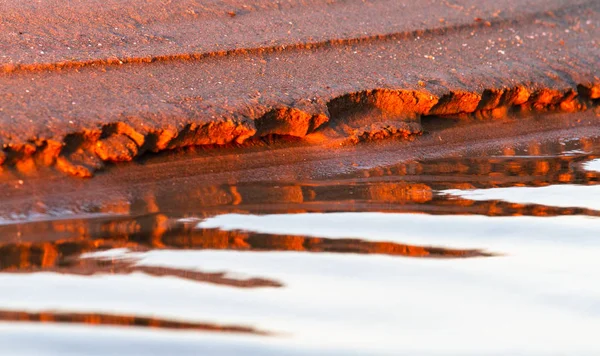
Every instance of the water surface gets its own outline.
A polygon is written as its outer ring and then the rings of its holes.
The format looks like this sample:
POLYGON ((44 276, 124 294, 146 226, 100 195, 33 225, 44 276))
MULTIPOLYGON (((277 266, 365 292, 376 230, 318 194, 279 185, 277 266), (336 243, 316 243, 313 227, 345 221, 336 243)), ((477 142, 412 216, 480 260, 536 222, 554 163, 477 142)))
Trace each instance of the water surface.
POLYGON ((56 355, 337 354, 389 354, 450 355, 517 354, 534 355, 565 354, 594 355, 600 353, 596 330, 600 330, 600 287, 594 282, 600 266, 600 208, 598 201, 600 142, 596 137, 517 145, 472 156, 401 162, 384 167, 369 167, 323 180, 291 181, 234 181, 219 185, 201 184, 178 185, 165 195, 164 190, 150 187, 145 197, 116 202, 105 212, 84 209, 68 219, 30 214, 5 218, 0 228, 0 351, 8 355, 56 355))

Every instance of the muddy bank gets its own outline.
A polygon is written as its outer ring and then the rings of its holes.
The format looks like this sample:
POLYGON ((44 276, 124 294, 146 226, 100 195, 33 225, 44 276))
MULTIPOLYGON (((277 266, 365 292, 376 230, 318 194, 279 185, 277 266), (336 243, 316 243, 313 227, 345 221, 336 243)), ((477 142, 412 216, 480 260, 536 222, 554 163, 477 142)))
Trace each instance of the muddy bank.
POLYGON ((6 166, 26 165, 51 166, 77 176, 89 176, 110 162, 129 161, 143 154, 192 145, 242 143, 249 139, 274 135, 304 137, 310 142, 349 143, 395 136, 404 138, 422 133, 422 117, 470 116, 477 118, 501 118, 512 112, 551 111, 581 111, 596 106, 600 95, 599 69, 600 3, 593 1, 562 2, 533 0, 482 2, 465 0, 451 3, 443 1, 409 2, 402 1, 366 2, 287 2, 276 5, 259 2, 220 1, 201 7, 186 1, 178 1, 164 9, 154 1, 143 5, 110 3, 121 11, 98 12, 93 23, 66 21, 60 16, 48 20, 47 9, 79 14, 86 19, 92 0, 63 9, 54 1, 22 9, 22 5, 9 5, 2 16, 2 41, 11 49, 2 55, 0 81, 0 160, 6 166))
MULTIPOLYGON (((163 213, 185 216, 205 217, 228 213, 262 214, 282 211, 295 212, 372 211, 406 212, 425 211, 431 214, 477 214, 495 216, 525 215, 530 216, 582 215, 597 216, 599 212, 576 205, 561 207, 493 201, 475 201, 441 196, 436 192, 457 189, 486 189, 498 187, 538 187, 563 184, 594 185, 599 182, 599 173, 583 169, 582 164, 598 158, 600 130, 595 112, 588 112, 573 114, 559 114, 523 119, 470 122, 463 120, 439 119, 423 123, 427 133, 413 141, 387 140, 328 148, 318 144, 304 144, 300 142, 277 141, 246 147, 227 146, 220 148, 189 147, 185 150, 160 154, 129 164, 115 164, 92 180, 67 178, 60 172, 20 165, 14 170, 5 169, 0 176, 0 224, 7 224, 42 220, 57 221, 59 231, 79 231, 80 226, 64 227, 59 219, 105 218, 163 213)), ((32 234, 37 229, 48 238, 58 237, 57 233, 38 225, 32 231, 14 225, 2 231, 5 237, 21 242, 23 234, 32 234)), ((157 232, 163 231, 161 224, 156 224, 157 232)))

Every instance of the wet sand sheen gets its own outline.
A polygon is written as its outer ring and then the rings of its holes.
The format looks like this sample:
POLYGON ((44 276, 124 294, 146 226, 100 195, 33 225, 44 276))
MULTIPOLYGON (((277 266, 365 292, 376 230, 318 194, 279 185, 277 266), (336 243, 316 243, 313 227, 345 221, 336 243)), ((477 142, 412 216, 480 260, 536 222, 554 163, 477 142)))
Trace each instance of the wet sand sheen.
POLYGON ((533 187, 555 184, 597 184, 598 172, 583 169, 580 164, 597 159, 597 137, 600 133, 595 127, 593 119, 575 124, 568 118, 560 116, 518 121, 500 121, 492 123, 467 123, 440 130, 438 134, 425 136, 413 142, 388 141, 340 148, 334 152, 313 146, 283 144, 242 150, 232 147, 228 151, 195 149, 160 156, 132 165, 115 165, 108 173, 87 181, 66 179, 60 176, 47 177, 46 172, 24 168, 16 172, 6 171, 0 177, 0 223, 5 224, 21 221, 111 216, 118 220, 119 215, 137 216, 165 211, 175 214, 193 213, 199 217, 228 212, 275 212, 282 209, 320 211, 371 209, 402 211, 426 211, 430 213, 450 213, 459 208, 464 213, 487 214, 581 214, 596 215, 595 211, 580 207, 566 208, 492 202, 450 201, 435 194, 436 190, 506 187, 517 185, 533 187))

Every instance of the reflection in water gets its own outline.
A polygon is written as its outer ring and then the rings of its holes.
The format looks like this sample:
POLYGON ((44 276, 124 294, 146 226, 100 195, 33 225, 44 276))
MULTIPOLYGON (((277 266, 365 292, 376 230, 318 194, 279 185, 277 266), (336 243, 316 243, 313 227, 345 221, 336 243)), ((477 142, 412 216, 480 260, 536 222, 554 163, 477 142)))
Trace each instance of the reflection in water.
POLYGON ((443 246, 450 245, 456 248, 483 248, 504 257, 517 253, 527 256, 523 252, 532 247, 539 251, 550 246, 557 249, 570 247, 574 240, 570 237, 577 231, 577 242, 582 246, 595 246, 598 242, 595 236, 600 232, 600 219, 593 219, 583 216, 563 216, 554 218, 525 216, 509 217, 499 217, 456 215, 401 214, 370 212, 316 213, 256 215, 240 214, 225 214, 206 219, 197 225, 201 228, 215 228, 234 231, 241 228, 257 233, 282 234, 288 233, 325 236, 336 239, 351 235, 369 241, 380 239, 397 242, 443 246))
POLYGON ((503 187, 537 187, 568 184, 585 185, 596 185, 600 180, 600 173, 584 169, 581 164, 595 158, 590 149, 600 152, 600 145, 582 140, 586 145, 585 153, 577 155, 556 155, 564 151, 571 151, 581 145, 533 146, 526 149, 512 148, 488 157, 449 157, 437 160, 405 162, 391 166, 369 169, 323 181, 299 183, 251 183, 241 183, 219 186, 189 186, 177 191, 169 190, 168 194, 162 194, 160 190, 149 199, 132 203, 130 207, 134 211, 171 211, 201 217, 206 217, 226 213, 247 213, 258 214, 287 212, 366 211, 421 212, 433 214, 472 214, 496 216, 530 215, 534 216, 583 215, 597 216, 599 211, 575 204, 565 207, 536 204, 515 204, 499 200, 475 201, 467 198, 457 199, 437 192, 452 189, 479 189, 503 187), (526 151, 534 151, 535 155, 527 155, 526 151))
MULTIPOLYGON (((440 327, 424 323, 425 318, 468 334, 482 332, 456 321, 468 317, 476 325, 484 324, 483 316, 502 321, 516 313, 506 305, 517 299, 524 325, 532 329, 546 325, 584 325, 571 312, 585 306, 592 311, 597 290, 585 283, 587 272, 597 270, 595 237, 600 210, 597 204, 583 204, 581 197, 593 203, 600 174, 597 167, 600 139, 583 139, 510 147, 478 157, 447 157, 443 159, 405 162, 353 172, 322 181, 250 183, 232 180, 231 184, 219 185, 190 181, 175 188, 149 184, 144 198, 121 197, 94 207, 88 204, 82 213, 119 213, 122 217, 39 221, 9 224, 9 215, 0 226, 0 278, 13 286, 4 302, 0 299, 0 322, 22 321, 140 326, 267 335, 251 327, 221 326, 221 315, 226 325, 260 325, 260 329, 290 332, 293 337, 333 348, 351 337, 365 337, 364 353, 395 350, 389 344, 409 350, 412 343, 385 336, 392 332, 413 337, 430 336, 450 342, 440 327), (180 310, 161 318, 162 305, 153 310, 150 301, 157 292, 134 292, 154 282, 176 287, 170 297, 184 302, 180 310), (36 284, 50 278, 62 278, 70 288, 54 304, 28 298, 36 284), (95 310, 119 278, 126 278, 133 286, 125 292, 136 304, 123 306, 114 314, 110 306, 95 310), (88 289, 100 292, 93 302, 60 308, 60 300, 75 300, 88 289), (543 199, 515 199, 511 192, 533 190, 543 199), (203 316, 212 313, 205 322, 181 321, 203 316), (559 200, 547 200, 552 191, 561 194, 559 200), (167 259, 160 263, 150 263, 157 255, 167 259), (465 258, 493 256, 488 251, 497 253, 498 258, 465 258), (70 312, 35 312, 41 310, 66 310, 70 312), (191 313, 206 305, 201 314, 191 313), (499 307, 489 311, 488 303, 499 307)), ((541 330, 533 344, 542 346, 553 329, 545 334, 541 330)), ((584 322, 589 331, 597 324, 591 316, 584 322)), ((494 339, 481 334, 481 338, 494 347, 494 339)), ((474 350, 488 350, 483 341, 474 350)), ((561 334, 567 344, 575 339, 561 334)))
MULTIPOLYGON (((236 288, 277 288, 285 286, 281 281, 261 277, 239 278, 228 276, 233 272, 204 272, 192 269, 139 265, 135 257, 125 254, 116 258, 102 256, 96 252, 124 248, 136 252, 167 249, 174 250, 227 250, 250 251, 283 251, 376 254, 396 256, 442 258, 462 258, 492 255, 473 249, 449 249, 436 247, 409 245, 390 242, 375 242, 356 239, 332 239, 301 236, 264 234, 238 231, 224 231, 217 229, 197 229, 193 223, 184 224, 159 213, 135 218, 123 218, 118 221, 88 220, 32 223, 26 230, 39 233, 36 237, 29 234, 28 239, 44 239, 44 235, 54 236, 64 231, 68 232, 68 238, 44 242, 8 243, 0 244, 0 273, 20 273, 51 272, 70 275, 127 274, 138 272, 157 277, 170 276, 192 281, 236 288)), ((192 323, 181 323, 128 316, 68 313, 56 314, 0 311, 0 321, 16 321, 74 323, 89 323, 125 326, 150 326, 186 329, 197 331, 214 331, 241 332, 267 335, 248 328, 192 323)), ((3 228, 9 230, 11 226, 0 227, 0 233, 3 228)))
MULTIPOLYGON (((600 172, 585 168, 586 163, 598 158, 600 151, 600 139, 583 138, 564 142, 533 143, 523 146, 509 147, 480 156, 462 157, 446 157, 441 159, 401 162, 393 165, 361 170, 320 181, 278 182, 252 182, 237 181, 234 176, 229 184, 212 185, 202 180, 188 180, 175 186, 156 183, 144 184, 144 191, 137 194, 100 197, 81 202, 79 206, 69 205, 61 208, 34 197, 26 211, 1 212, 0 225, 18 221, 47 219, 56 221, 56 215, 64 217, 67 213, 93 217, 103 214, 133 216, 160 213, 170 216, 208 217, 226 213, 248 213, 252 214, 342 211, 376 211, 413 212, 435 214, 473 214, 495 216, 531 215, 536 216, 580 215, 598 216, 598 211, 574 204, 568 207, 512 203, 500 200, 475 201, 467 198, 459 199, 438 193, 445 190, 485 189, 503 187, 539 187, 551 185, 596 185, 600 180, 600 172)), ((16 227, 11 234, 14 238, 20 231, 27 236, 27 226, 16 227)), ((58 239, 68 230, 55 235, 58 239)), ((156 230, 162 229, 159 223, 156 230)))
POLYGON ((600 172, 600 159, 595 159, 590 161, 589 161, 584 164, 584 168, 589 171, 600 172))
POLYGON ((568 208, 577 207, 590 211, 589 216, 592 211, 600 211, 600 201, 596 198, 600 196, 600 185, 594 186, 568 185, 555 185, 540 187, 508 187, 481 189, 470 189, 466 190, 454 189, 445 190, 440 193, 469 200, 478 201, 488 201, 493 200, 519 204, 530 204, 543 205, 551 207, 561 207, 568 208))
POLYGON ((0 322, 28 322, 51 323, 69 323, 95 325, 126 326, 165 329, 186 330, 215 332, 232 333, 245 333, 266 336, 272 334, 267 332, 254 329, 249 327, 225 325, 219 325, 208 323, 194 323, 171 320, 165 320, 154 318, 148 318, 136 316, 118 315, 91 313, 70 313, 40 312, 36 313, 20 311, 0 310, 0 322))
POLYGON ((51 228, 55 229, 50 236, 61 230, 64 224, 81 224, 79 231, 80 235, 56 241, 43 242, 9 243, 0 245, 0 271, 14 273, 47 271, 86 275, 100 273, 127 274, 135 272, 142 272, 157 276, 173 276, 203 282, 239 287, 281 287, 282 283, 259 278, 241 280, 228 278, 222 273, 206 273, 167 268, 154 268, 146 266, 137 266, 135 260, 106 258, 80 258, 85 254, 112 249, 126 248, 133 251, 145 251, 158 249, 267 251, 287 251, 374 254, 415 257, 436 257, 453 258, 483 256, 490 255, 473 249, 464 250, 402 244, 391 242, 364 241, 359 239, 335 239, 301 236, 267 234, 239 231, 225 231, 217 229, 197 229, 194 224, 188 224, 166 219, 164 215, 157 214, 118 221, 62 221, 56 226, 53 222, 32 223, 31 230, 38 231, 42 235, 51 228), (159 220, 162 225, 160 232, 155 229, 159 220), (109 233, 119 230, 119 234, 109 233))
POLYGON ((128 274, 139 272, 158 277, 168 276, 182 278, 187 280, 241 288, 274 287, 282 287, 281 282, 260 278, 238 279, 228 277, 223 273, 207 273, 174 268, 143 266, 136 266, 135 261, 126 259, 82 258, 81 253, 95 251, 95 245, 88 243, 67 242, 65 243, 49 243, 20 245, 16 244, 0 246, 0 272, 17 273, 51 272, 82 275, 105 274, 128 274), (64 248, 66 244, 70 245, 68 249, 64 248))
MULTIPOLYGON (((190 196, 203 198, 184 200, 183 193, 174 200, 186 204, 185 211, 195 211, 197 203, 205 208, 205 214, 212 215, 229 212, 266 213, 280 212, 361 211, 425 212, 433 214, 476 214, 496 216, 524 215, 545 216, 583 214, 597 216, 598 212, 583 207, 563 208, 553 206, 512 204, 497 200, 479 201, 451 198, 435 193, 449 189, 464 189, 521 186, 535 187, 557 184, 593 185, 599 181, 600 173, 582 170, 579 163, 596 157, 591 155, 574 156, 513 156, 470 158, 450 158, 421 162, 408 162, 386 167, 367 170, 348 176, 341 176, 331 180, 301 184, 280 184, 276 186, 269 184, 234 185, 221 187, 201 188, 190 196)), ((153 200, 172 209, 170 197, 164 200, 160 199, 153 200)))

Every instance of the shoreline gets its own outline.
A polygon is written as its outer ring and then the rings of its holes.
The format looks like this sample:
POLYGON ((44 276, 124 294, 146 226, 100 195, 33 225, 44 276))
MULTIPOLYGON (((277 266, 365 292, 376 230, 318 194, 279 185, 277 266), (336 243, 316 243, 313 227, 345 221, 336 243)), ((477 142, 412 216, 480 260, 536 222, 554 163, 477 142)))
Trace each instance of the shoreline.
MULTIPOLYGON (((15 170, 4 170, 0 176, 0 215, 9 224, 39 220, 58 221, 62 219, 97 218, 117 219, 121 216, 137 216, 161 211, 176 212, 192 212, 201 208, 208 213, 255 211, 262 204, 245 206, 242 202, 272 198, 275 211, 284 207, 275 203, 280 198, 293 204, 309 199, 302 190, 320 182, 345 182, 344 177, 360 181, 361 175, 375 173, 397 165, 406 166, 405 179, 411 182, 411 164, 460 157, 491 157, 502 155, 519 155, 514 149, 519 146, 553 147, 564 141, 575 140, 584 142, 600 138, 600 128, 597 124, 598 112, 589 111, 579 113, 555 114, 518 119, 506 119, 472 122, 457 120, 454 125, 447 126, 448 118, 424 122, 425 134, 411 140, 383 140, 331 147, 324 143, 318 144, 302 141, 277 140, 243 145, 230 145, 208 148, 200 146, 151 155, 145 159, 123 164, 112 164, 92 179, 79 179, 70 177, 49 167, 18 166, 15 170), (244 185, 258 185, 254 189, 265 193, 244 193, 244 185), (191 205, 180 206, 178 202, 188 200, 191 205), (272 186, 281 186, 281 189, 266 189, 272 186)), ((559 173, 551 179, 557 184, 566 184, 584 179, 594 179, 559 173)), ((315 205, 307 202, 300 210, 317 211, 336 211, 337 204, 315 205)), ((376 209, 389 210, 383 200, 376 209)), ((346 210, 360 209, 360 205, 356 207, 344 205, 346 210)), ((398 186, 400 193, 411 187, 398 186)), ((451 189, 459 186, 447 185, 442 189, 451 189)), ((472 213, 480 214, 476 208, 472 213)))

